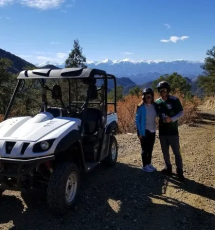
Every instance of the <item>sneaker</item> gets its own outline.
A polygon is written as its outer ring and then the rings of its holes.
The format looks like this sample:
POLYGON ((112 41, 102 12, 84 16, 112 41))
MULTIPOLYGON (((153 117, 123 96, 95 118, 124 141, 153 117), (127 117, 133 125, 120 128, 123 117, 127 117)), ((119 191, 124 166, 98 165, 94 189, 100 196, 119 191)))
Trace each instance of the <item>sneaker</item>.
POLYGON ((141 169, 145 172, 153 172, 155 170, 153 170, 148 166, 150 165, 147 165, 141 169))
POLYGON ((165 169, 161 170, 161 173, 167 175, 171 175, 172 173, 172 169, 164 168, 165 169))
POLYGON ((157 169, 151 164, 148 165, 153 171, 157 171, 157 169))

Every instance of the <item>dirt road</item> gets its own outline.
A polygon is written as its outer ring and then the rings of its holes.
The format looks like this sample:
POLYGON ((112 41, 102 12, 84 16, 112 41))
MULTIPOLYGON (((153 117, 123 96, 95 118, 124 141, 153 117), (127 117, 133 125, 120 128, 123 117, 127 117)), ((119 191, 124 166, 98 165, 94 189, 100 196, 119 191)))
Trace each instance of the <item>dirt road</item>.
MULTIPOLYGON (((81 190, 78 203, 75 209, 63 217, 55 216, 49 213, 46 206, 41 198, 25 196, 25 200, 21 197, 19 192, 14 192, 6 191, 0 199, 0 229, 50 229, 103 230, 103 229, 124 230, 136 229, 157 230, 206 229, 215 230, 215 116, 212 112, 211 114, 203 114, 204 120, 195 127, 190 127, 184 126, 180 127, 180 133, 186 180, 184 184, 181 184, 174 175, 171 177, 162 176, 159 171, 164 167, 158 138, 153 155, 153 163, 157 168, 159 172, 151 173, 146 173, 141 171, 140 149, 138 138, 133 134, 118 135, 119 149, 119 158, 118 163, 114 168, 108 169, 100 166, 88 175, 83 176, 81 190)), ((174 164, 174 157, 172 161, 174 164)))

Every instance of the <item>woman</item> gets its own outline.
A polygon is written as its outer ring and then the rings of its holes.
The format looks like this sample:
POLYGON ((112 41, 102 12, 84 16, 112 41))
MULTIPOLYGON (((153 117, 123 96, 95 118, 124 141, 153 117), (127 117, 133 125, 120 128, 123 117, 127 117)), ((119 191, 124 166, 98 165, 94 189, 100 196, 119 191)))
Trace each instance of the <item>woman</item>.
POLYGON ((153 149, 155 141, 156 125, 156 116, 157 116, 154 104, 154 93, 152 89, 150 88, 145 88, 142 93, 142 97, 143 101, 138 105, 137 111, 135 119, 137 129, 137 133, 140 140, 142 151, 142 160, 143 166, 142 170, 146 172, 152 172, 156 170, 156 169, 151 163, 153 149))

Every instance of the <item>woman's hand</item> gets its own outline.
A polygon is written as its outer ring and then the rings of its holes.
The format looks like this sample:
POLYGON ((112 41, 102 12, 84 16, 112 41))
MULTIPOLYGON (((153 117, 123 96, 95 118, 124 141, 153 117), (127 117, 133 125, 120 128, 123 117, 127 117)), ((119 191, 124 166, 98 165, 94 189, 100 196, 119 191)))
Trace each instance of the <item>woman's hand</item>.
POLYGON ((166 123, 168 123, 172 122, 172 118, 167 116, 165 120, 166 123))

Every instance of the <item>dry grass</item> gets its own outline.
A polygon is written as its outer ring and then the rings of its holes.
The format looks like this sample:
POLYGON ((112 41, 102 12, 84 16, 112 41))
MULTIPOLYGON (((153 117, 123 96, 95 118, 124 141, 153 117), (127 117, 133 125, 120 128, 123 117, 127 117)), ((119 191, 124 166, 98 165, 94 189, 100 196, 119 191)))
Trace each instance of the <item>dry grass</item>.
POLYGON ((205 102, 204 102, 203 106, 205 109, 214 110, 215 108, 215 98, 213 97, 208 97, 210 98, 205 98, 205 102))
MULTIPOLYGON (((124 100, 120 101, 118 101, 117 106, 119 130, 120 133, 124 133, 131 132, 131 133, 135 132, 135 117, 137 105, 141 102, 141 97, 133 96, 129 95, 124 97, 124 100)), ((184 117, 180 120, 179 124, 186 124, 190 125, 196 122, 199 118, 197 111, 198 106, 200 105, 200 100, 196 97, 192 97, 194 98, 187 100, 184 96, 179 93, 176 93, 175 96, 177 96, 180 100, 184 109, 184 117)), ((160 97, 157 95, 155 95, 155 99, 156 98, 160 97)))

